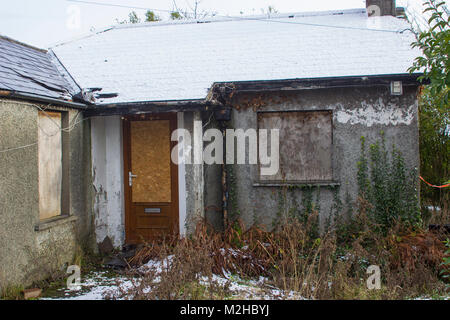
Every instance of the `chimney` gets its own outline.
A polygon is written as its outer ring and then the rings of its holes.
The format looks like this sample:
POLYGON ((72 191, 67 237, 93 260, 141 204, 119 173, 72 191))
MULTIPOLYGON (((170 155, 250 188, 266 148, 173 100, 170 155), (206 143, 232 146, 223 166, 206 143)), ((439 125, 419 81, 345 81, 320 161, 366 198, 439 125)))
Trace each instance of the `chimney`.
POLYGON ((397 16, 396 4, 396 0, 366 0, 366 6, 368 13, 369 17, 374 16, 387 16, 385 15, 397 16))

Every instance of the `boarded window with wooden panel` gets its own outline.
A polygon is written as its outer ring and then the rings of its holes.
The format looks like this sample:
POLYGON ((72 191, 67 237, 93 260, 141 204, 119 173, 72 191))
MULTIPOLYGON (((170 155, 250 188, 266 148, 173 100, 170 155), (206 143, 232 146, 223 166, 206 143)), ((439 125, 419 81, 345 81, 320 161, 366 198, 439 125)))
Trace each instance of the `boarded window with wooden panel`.
POLYGON ((58 112, 41 111, 38 115, 38 141, 39 173, 39 211, 41 220, 47 219, 56 216, 61 215, 62 173, 62 136, 60 128, 62 127, 62 114, 58 112))
POLYGON ((261 182, 299 182, 332 181, 332 115, 331 111, 291 111, 289 112, 264 112, 258 113, 258 125, 259 129, 279 129, 280 141, 279 149, 280 157, 280 166, 277 174, 270 176, 260 174, 259 178, 261 182))

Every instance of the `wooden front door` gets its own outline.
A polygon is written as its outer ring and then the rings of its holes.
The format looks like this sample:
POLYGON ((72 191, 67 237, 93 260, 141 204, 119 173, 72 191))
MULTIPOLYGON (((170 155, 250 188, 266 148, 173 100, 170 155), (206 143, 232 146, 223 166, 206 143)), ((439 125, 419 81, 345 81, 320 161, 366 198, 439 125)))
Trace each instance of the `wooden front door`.
POLYGON ((136 116, 125 117, 123 121, 125 200, 125 217, 126 243, 137 243, 154 239, 159 236, 169 234, 178 233, 178 169, 176 164, 171 161, 171 151, 176 142, 171 142, 171 132, 176 129, 176 114, 160 114, 156 115, 136 116))

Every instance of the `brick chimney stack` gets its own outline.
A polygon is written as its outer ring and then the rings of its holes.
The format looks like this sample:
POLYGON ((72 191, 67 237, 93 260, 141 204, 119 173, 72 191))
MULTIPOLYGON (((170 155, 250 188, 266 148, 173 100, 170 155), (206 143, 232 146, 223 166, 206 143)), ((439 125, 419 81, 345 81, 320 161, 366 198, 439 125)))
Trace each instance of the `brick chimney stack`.
POLYGON ((366 0, 366 8, 368 9, 368 13, 369 17, 372 16, 376 15, 387 16, 385 15, 397 16, 396 4, 396 0, 366 0))

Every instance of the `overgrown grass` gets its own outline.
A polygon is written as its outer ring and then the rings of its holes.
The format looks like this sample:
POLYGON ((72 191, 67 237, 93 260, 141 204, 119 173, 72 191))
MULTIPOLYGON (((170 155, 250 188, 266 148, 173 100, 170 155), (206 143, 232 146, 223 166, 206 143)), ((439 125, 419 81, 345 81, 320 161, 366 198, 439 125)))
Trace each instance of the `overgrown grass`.
MULTIPOLYGON (((58 292, 61 288, 66 287, 66 279, 71 275, 66 273, 68 264, 62 264, 58 253, 63 251, 62 247, 58 247, 48 251, 51 253, 43 258, 28 247, 27 249, 30 259, 30 266, 28 270, 28 275, 47 275, 44 279, 34 281, 31 285, 25 287, 22 285, 14 285, 4 288, 1 293, 0 299, 5 300, 24 300, 23 290, 27 288, 39 288, 43 290, 41 296, 46 297, 58 292)), ((81 266, 80 267, 85 275, 92 271, 99 270, 101 263, 102 257, 94 253, 86 246, 77 246, 73 256, 69 264, 81 266)))
MULTIPOLYGON (((142 299, 225 299, 230 297, 229 283, 218 282, 213 276, 227 273, 235 274, 245 280, 265 275, 267 284, 280 289, 285 292, 294 292, 303 298, 312 299, 407 299, 428 295, 445 295, 445 285, 440 275, 445 249, 439 235, 424 230, 406 231, 404 227, 396 225, 388 230, 386 235, 377 234, 368 220, 360 224, 364 226, 349 243, 347 247, 339 245, 339 229, 332 228, 317 238, 311 236, 312 222, 304 222, 297 218, 290 217, 285 219, 275 231, 267 232, 255 226, 242 232, 243 226, 237 223, 224 232, 215 232, 203 223, 198 224, 196 231, 191 237, 177 241, 173 238, 147 244, 129 263, 134 266, 130 274, 135 276, 131 287, 122 287, 119 292, 109 296, 109 298, 142 299), (366 273, 368 265, 378 265, 381 271, 381 288, 369 290, 366 283, 368 277, 366 273), (150 260, 164 262, 157 267, 137 268, 150 260)), ((313 214, 309 220, 314 220, 313 214)), ((363 221, 364 217, 358 217, 363 221)))
POLYGON ((23 290, 24 290, 23 286, 8 286, 2 290, 0 298, 2 300, 23 300, 23 290))

